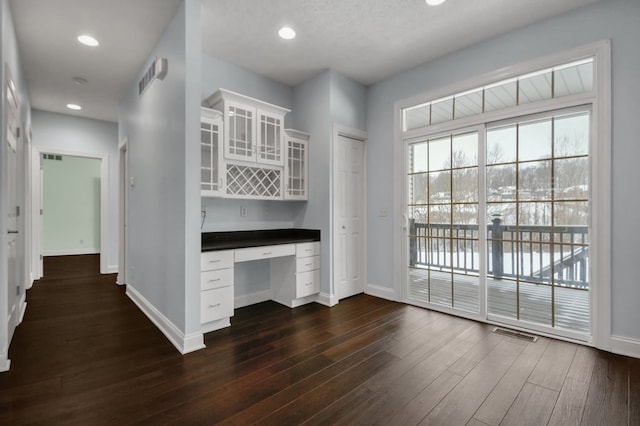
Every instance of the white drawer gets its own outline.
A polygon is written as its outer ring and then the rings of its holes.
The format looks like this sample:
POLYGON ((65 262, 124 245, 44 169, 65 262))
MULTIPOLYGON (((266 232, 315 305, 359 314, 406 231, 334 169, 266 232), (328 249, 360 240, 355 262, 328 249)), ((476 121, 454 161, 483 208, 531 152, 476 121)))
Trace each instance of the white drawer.
POLYGON ((299 298, 314 294, 319 293, 320 289, 320 274, 318 269, 313 271, 305 272, 296 274, 296 298, 299 298))
POLYGON ((295 244, 281 244, 283 245, 278 245, 255 247, 240 249, 235 250, 235 262, 239 262, 256 260, 293 255, 295 255, 296 249, 295 244))
POLYGON ((320 268, 320 256, 314 256, 310 257, 296 258, 296 272, 298 273, 310 271, 315 270, 320 268))
POLYGON ((320 254, 320 242, 311 242, 309 243, 302 243, 296 244, 296 257, 298 258, 305 257, 316 256, 320 254))
POLYGON ((205 271, 217 269, 228 268, 233 267, 234 257, 233 255, 234 251, 232 250, 224 250, 222 251, 215 251, 203 252, 201 255, 201 271, 205 271))
POLYGON ((218 288, 233 285, 234 275, 234 268, 226 268, 224 269, 213 270, 209 271, 205 271, 201 273, 201 290, 206 290, 214 288, 218 288))
POLYGON ((203 291, 201 293, 201 323, 205 323, 233 316, 234 298, 234 286, 229 286, 227 287, 219 288, 203 291))

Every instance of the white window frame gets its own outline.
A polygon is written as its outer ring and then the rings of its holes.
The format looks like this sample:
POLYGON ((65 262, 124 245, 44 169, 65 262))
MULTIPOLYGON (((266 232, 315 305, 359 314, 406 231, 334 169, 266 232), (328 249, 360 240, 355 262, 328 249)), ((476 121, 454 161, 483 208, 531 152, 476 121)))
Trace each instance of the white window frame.
MULTIPOLYGON (((406 172, 404 149, 405 140, 512 118, 582 105, 590 105, 592 110, 591 149, 591 223, 596 224, 591 233, 590 250, 594 260, 591 267, 591 340, 585 343, 604 350, 611 350, 611 120, 611 48, 609 39, 544 57, 534 59, 510 66, 435 90, 398 101, 394 105, 394 269, 396 298, 406 302, 406 266, 405 262, 407 219, 404 212, 403 195, 406 172), (588 92, 530 103, 514 107, 493 111, 403 132, 403 109, 499 81, 517 77, 533 71, 593 57, 594 75, 593 89, 588 92)), ((462 312, 455 311, 454 315, 465 316, 462 312)), ((472 319, 478 319, 478 315, 468 315, 472 319)), ((490 322, 484 317, 481 321, 490 322)), ((575 341, 569 337, 564 337, 568 340, 575 341)))

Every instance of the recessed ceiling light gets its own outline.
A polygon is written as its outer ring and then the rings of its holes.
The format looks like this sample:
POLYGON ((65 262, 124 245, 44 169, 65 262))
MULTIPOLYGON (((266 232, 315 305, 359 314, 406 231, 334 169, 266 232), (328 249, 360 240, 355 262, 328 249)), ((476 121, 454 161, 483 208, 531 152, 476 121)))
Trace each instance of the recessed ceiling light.
POLYGON ((445 0, 426 0, 426 3, 431 6, 436 6, 441 4, 445 2, 445 0))
POLYGON ((278 32, 279 36, 284 39, 288 40, 292 39, 296 37, 296 33, 295 32, 292 28, 286 26, 281 28, 278 32))
POLYGON ((91 36, 86 34, 84 34, 77 37, 77 40, 81 43, 87 46, 94 47, 98 46, 99 44, 98 40, 91 36))
POLYGON ((70 103, 66 105, 67 108, 73 110, 80 110, 83 108, 79 105, 70 103))

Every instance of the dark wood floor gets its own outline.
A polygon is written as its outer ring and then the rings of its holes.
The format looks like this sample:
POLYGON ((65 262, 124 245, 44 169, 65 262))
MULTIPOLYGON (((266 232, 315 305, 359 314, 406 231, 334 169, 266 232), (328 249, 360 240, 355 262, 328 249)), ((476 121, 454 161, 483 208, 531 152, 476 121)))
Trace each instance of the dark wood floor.
POLYGON ((24 321, 17 329, 10 350, 11 372, 0 373, 0 423, 5 424, 215 424, 324 424, 545 425, 640 425, 640 361, 546 338, 532 344, 490 333, 490 326, 363 295, 347 299, 331 309, 314 303, 294 310, 269 302, 237 310, 231 327, 206 335, 207 348, 182 357, 124 294, 124 289, 115 285, 115 276, 71 276, 68 266, 57 265, 68 273, 47 275, 28 292, 28 306, 24 321))

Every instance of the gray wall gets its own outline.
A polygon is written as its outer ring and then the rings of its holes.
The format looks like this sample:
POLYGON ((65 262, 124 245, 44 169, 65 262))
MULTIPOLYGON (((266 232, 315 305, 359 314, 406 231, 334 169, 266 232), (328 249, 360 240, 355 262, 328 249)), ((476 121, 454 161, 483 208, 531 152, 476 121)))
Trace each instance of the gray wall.
POLYGON ((332 70, 331 73, 330 99, 331 115, 334 122, 353 128, 365 131, 366 125, 367 87, 355 81, 336 71, 332 70))
MULTIPOLYGON (((205 99, 219 89, 226 89, 247 96, 290 109, 292 106, 293 89, 291 87, 241 67, 202 53, 202 99, 205 99)), ((285 118, 285 126, 290 126, 291 119, 290 113, 285 118)))
POLYGON ((134 288, 186 335, 199 329, 199 187, 199 114, 201 70, 200 57, 200 2, 196 0, 185 0, 160 38, 140 74, 144 73, 153 57, 168 58, 168 73, 164 80, 155 80, 140 98, 137 93, 137 81, 133 82, 131 87, 120 106, 120 138, 129 138, 129 174, 136 184, 129 188, 129 211, 128 284, 134 288))
POLYGON ((330 71, 327 70, 294 88, 293 117, 295 128, 310 134, 309 148, 309 196, 308 201, 297 214, 295 218, 296 227, 315 229, 321 229, 321 293, 330 294, 329 268, 330 244, 329 236, 330 218, 329 212, 330 202, 330 153, 331 131, 330 98, 330 71))
POLYGON ((368 175, 368 274, 370 283, 391 288, 397 277, 393 276, 393 254, 390 242, 394 240, 391 219, 376 217, 380 207, 391 208, 393 204, 393 105, 395 101, 452 84, 510 65, 604 39, 612 39, 613 164, 612 213, 612 334, 640 340, 640 312, 637 308, 637 302, 640 298, 640 288, 637 284, 637 273, 630 256, 637 251, 638 239, 634 231, 640 204, 636 186, 640 179, 640 169, 636 164, 640 154, 640 146, 637 142, 640 126, 636 116, 640 108, 638 71, 640 67, 640 27, 638 23, 640 15, 640 3, 636 0, 602 0, 597 3, 536 24, 463 50, 394 76, 369 88, 367 108, 367 128, 369 136, 367 164, 369 169, 377 171, 368 175))
POLYGON ((107 255, 107 265, 110 270, 116 270, 118 263, 119 238, 118 229, 118 183, 119 179, 118 168, 118 124, 112 122, 97 120, 38 110, 32 110, 32 144, 44 153, 48 150, 68 151, 81 154, 106 156, 108 163, 108 200, 109 204, 108 215, 108 252, 102 255, 107 255))
POLYGON ((332 253, 331 228, 332 204, 332 146, 333 124, 337 123, 361 130, 365 130, 366 118, 366 87, 333 70, 327 70, 295 87, 294 95, 293 117, 296 129, 310 133, 309 152, 309 200, 296 215, 295 222, 297 227, 320 229, 322 241, 321 246, 321 293, 333 294, 330 263, 332 253))

